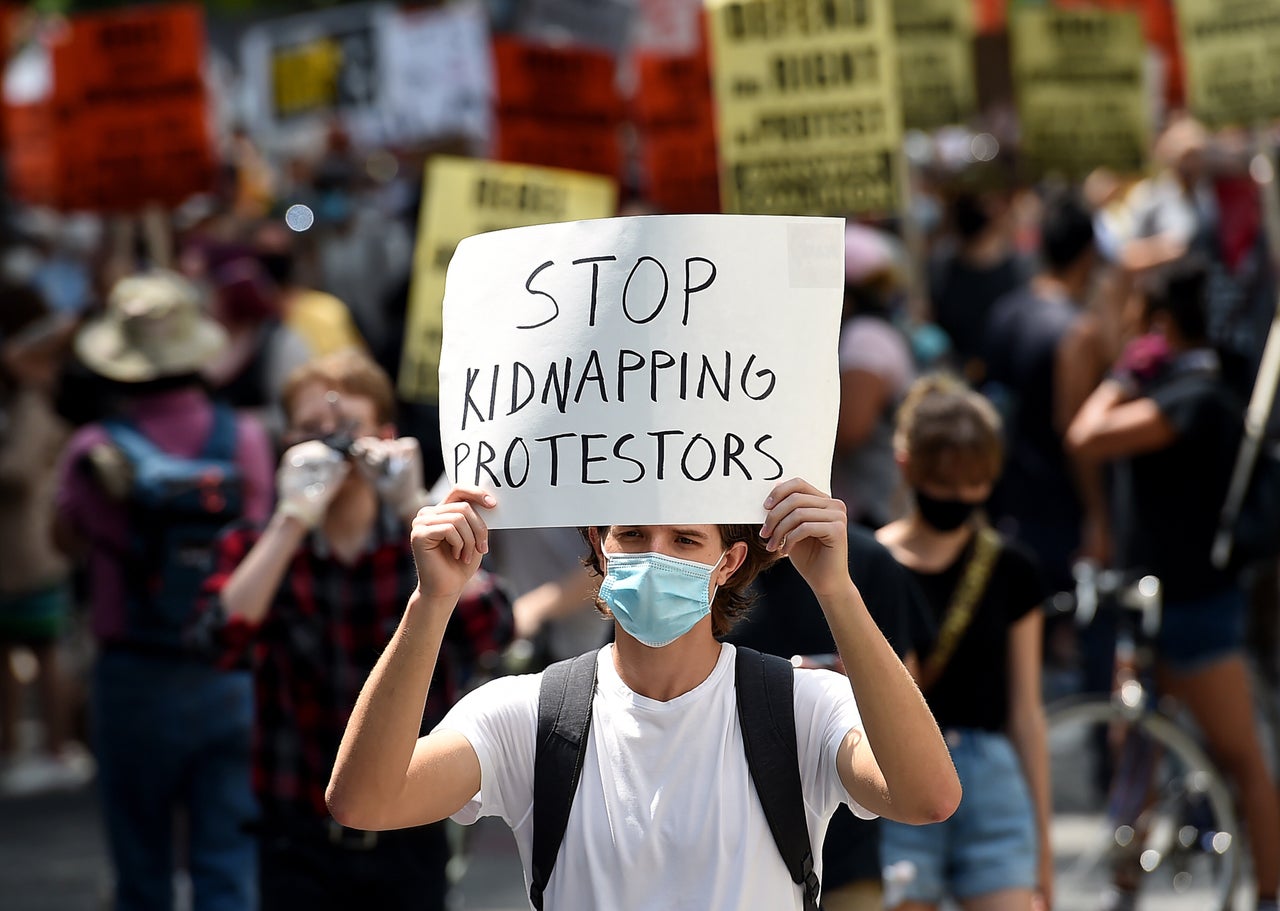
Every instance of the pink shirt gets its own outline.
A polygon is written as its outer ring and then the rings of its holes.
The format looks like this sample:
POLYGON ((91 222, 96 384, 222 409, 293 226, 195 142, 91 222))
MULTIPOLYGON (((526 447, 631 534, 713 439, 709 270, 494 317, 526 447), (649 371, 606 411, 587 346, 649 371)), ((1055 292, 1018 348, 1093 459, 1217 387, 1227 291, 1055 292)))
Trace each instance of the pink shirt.
MULTIPOLYGON (((82 427, 66 446, 60 466, 56 506, 59 519, 73 528, 89 542, 88 567, 92 628, 100 641, 119 637, 124 625, 124 578, 115 553, 128 536, 127 512, 124 505, 106 496, 84 465, 88 453, 96 446, 110 443, 103 425, 95 423, 82 427)), ((169 454, 193 458, 202 452, 212 428, 214 407, 201 389, 189 388, 135 399, 126 406, 125 415, 148 439, 169 454)), ((235 460, 245 480, 245 517, 256 522, 266 521, 273 503, 273 456, 270 441, 259 423, 247 415, 238 415, 235 460)))

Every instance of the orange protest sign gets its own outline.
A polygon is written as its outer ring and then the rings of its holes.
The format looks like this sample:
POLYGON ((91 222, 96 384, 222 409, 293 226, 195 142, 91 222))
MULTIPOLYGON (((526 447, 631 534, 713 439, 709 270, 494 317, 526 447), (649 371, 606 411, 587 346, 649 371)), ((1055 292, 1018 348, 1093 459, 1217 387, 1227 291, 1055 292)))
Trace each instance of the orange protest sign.
POLYGON ((6 123, 15 131, 8 150, 10 167, 18 166, 17 192, 24 198, 65 208, 110 211, 137 210, 151 203, 171 206, 212 186, 216 169, 202 72, 205 41, 202 8, 196 4, 173 4, 75 16, 50 44, 52 83, 50 94, 36 104, 6 108, 6 123), (37 159, 47 162, 55 174, 52 183, 37 159))
POLYGON ((673 213, 714 213, 720 211, 718 164, 708 61, 704 46, 696 54, 677 56, 643 53, 636 54, 637 92, 632 107, 640 148, 640 160, 645 182, 645 196, 661 211, 673 213))
POLYGON ((583 48, 542 46, 509 37, 494 40, 493 52, 497 83, 497 138, 495 156, 504 161, 566 168, 620 178, 623 167, 623 156, 618 132, 623 106, 615 85, 615 59, 607 53, 583 48))

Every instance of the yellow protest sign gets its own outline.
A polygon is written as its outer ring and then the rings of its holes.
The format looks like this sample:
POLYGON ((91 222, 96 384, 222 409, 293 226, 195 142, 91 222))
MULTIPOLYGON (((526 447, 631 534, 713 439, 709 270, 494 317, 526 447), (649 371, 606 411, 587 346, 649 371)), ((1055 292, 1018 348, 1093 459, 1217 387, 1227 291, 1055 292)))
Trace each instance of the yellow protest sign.
POLYGON ((612 179, 567 170, 440 156, 430 159, 425 172, 423 203, 420 214, 403 355, 398 384, 401 395, 409 401, 435 402, 438 394, 438 370, 442 332, 442 306, 447 268, 457 244, 466 237, 498 229, 608 217, 615 215, 617 190, 612 179))
POLYGON ((1280 0, 1178 0, 1177 7, 1182 50, 1186 64, 1189 103, 1195 113, 1208 123, 1247 125, 1280 116, 1280 0))
POLYGON ((902 125, 898 88, 897 62, 889 0, 707 0, 719 146, 722 207, 726 213, 837 215, 891 213, 899 207, 902 125))
POLYGON ((977 110, 974 64, 974 9, 971 0, 895 0, 893 8, 904 124, 905 128, 928 130, 965 121, 977 110))
POLYGON ((1011 13, 1011 34, 1014 84, 1017 88, 1023 156, 1031 173, 1080 176, 1102 165, 1127 174, 1142 170, 1149 145, 1149 104, 1145 78, 1146 45, 1137 13, 1093 9, 1057 10, 1042 8, 1015 8, 1011 13))

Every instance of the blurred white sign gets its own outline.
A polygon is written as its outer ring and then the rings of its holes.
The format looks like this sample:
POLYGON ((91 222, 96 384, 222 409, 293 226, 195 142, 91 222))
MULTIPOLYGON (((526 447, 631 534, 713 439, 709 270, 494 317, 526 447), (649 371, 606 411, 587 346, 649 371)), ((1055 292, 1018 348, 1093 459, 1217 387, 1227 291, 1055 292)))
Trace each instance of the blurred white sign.
POLYGON ((487 17, 479 3, 462 3, 434 10, 397 12, 381 35, 388 84, 380 120, 383 141, 394 142, 454 136, 466 137, 487 148, 491 131, 490 112, 494 88, 487 17))
POLYGON ((616 218, 511 229, 473 236, 459 244, 446 276, 439 404, 446 471, 454 482, 492 489, 500 505, 486 519, 497 528, 606 524, 760 522, 764 498, 778 481, 799 475, 828 490, 839 396, 837 346, 844 280, 843 218, 689 215, 616 218))

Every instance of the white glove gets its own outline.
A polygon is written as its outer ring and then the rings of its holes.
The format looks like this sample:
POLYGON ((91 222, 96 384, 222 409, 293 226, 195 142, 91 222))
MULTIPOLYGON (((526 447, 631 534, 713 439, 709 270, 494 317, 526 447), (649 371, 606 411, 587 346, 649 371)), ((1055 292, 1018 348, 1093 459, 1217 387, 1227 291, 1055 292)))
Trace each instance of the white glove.
POLYGON ((344 456, 317 439, 295 445, 286 451, 277 474, 278 514, 296 518, 309 530, 317 525, 348 474, 350 467, 344 456))
POLYGON ((372 437, 363 437, 353 444, 352 453, 357 469, 377 490, 381 499, 395 510, 397 515, 407 520, 412 518, 427 501, 423 480, 423 463, 418 439, 410 437, 388 440, 372 437))

